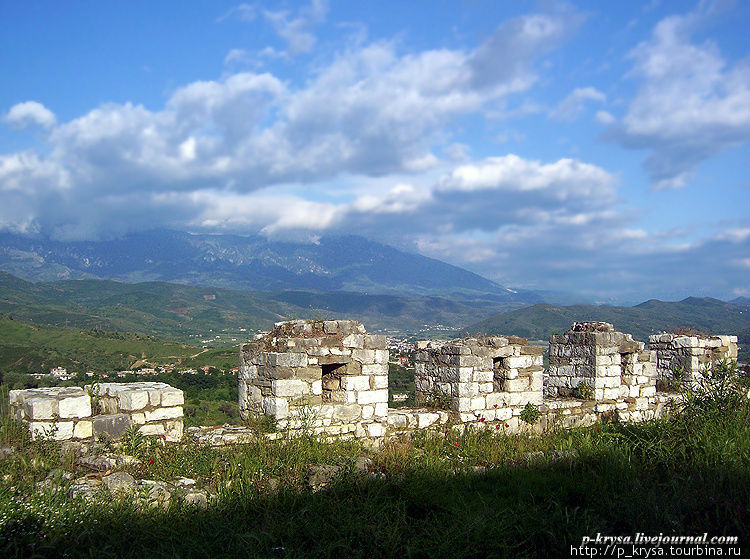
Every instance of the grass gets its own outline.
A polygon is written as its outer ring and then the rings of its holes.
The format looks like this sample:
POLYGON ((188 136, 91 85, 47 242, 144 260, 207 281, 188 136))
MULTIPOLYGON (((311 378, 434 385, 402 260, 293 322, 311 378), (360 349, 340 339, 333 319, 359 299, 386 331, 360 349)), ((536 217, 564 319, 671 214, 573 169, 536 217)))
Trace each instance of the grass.
POLYGON ((34 492, 34 485, 55 468, 75 468, 60 452, 58 442, 31 443, 5 416, 0 427, 0 445, 12 443, 21 450, 0 463, 0 556, 152 557, 570 557, 570 545, 578 546, 583 535, 701 534, 738 536, 746 546, 750 531, 750 405, 739 384, 722 391, 716 388, 688 393, 686 408, 668 418, 632 425, 609 424, 536 436, 515 436, 486 431, 440 434, 416 432, 411 439, 393 440, 377 451, 369 451, 356 442, 323 442, 312 437, 260 441, 228 448, 205 448, 193 442, 164 446, 156 442, 127 443, 143 463, 129 468, 136 477, 161 480, 187 475, 219 495, 206 511, 174 502, 167 508, 143 509, 125 499, 88 505, 60 494, 34 492), (342 469, 326 489, 314 493, 305 483, 308 464, 336 464, 342 469), (357 472, 353 462, 363 455, 372 459, 370 473, 357 472))

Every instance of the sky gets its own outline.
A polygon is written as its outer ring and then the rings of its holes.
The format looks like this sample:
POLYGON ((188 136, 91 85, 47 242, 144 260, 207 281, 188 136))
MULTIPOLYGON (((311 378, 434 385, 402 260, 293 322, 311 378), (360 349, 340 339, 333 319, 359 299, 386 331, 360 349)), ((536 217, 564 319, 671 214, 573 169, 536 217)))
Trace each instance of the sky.
POLYGON ((750 295, 750 17, 750 2, 713 1, 575 2, 420 1, 204 2, 0 2, 0 229, 67 240, 111 238, 156 227, 205 233, 262 234, 274 239, 314 241, 326 234, 356 234, 455 264, 511 287, 576 293, 595 301, 636 302, 650 298, 675 300, 691 295, 726 299, 750 295))

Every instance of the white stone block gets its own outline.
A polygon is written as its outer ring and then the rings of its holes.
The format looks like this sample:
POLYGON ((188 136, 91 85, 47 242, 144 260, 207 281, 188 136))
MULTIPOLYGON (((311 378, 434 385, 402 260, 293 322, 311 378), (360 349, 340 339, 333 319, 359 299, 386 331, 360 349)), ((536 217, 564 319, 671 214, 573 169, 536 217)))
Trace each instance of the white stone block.
POLYGON ((313 395, 321 395, 322 393, 322 380, 317 380, 312 382, 311 389, 313 395))
POLYGON ((183 391, 175 388, 170 388, 165 389, 161 390, 161 405, 166 407, 179 406, 184 405, 184 395, 183 391))
POLYGON ((75 423, 73 430, 72 438, 79 439, 87 439, 93 437, 93 425, 92 421, 88 420, 83 420, 75 423))
POLYGON ((656 395, 656 387, 654 386, 645 386, 641 388, 641 396, 644 397, 652 397, 656 395))
POLYGON ((370 423, 366 425, 366 426, 369 437, 373 438, 377 438, 385 436, 385 428, 382 424, 378 423, 370 423))
POLYGON ((64 398, 59 401, 58 406, 60 418, 79 418, 90 417, 92 413, 91 402, 91 398, 87 395, 80 395, 82 396, 64 398))
POLYGON ((264 397, 262 403, 263 412, 278 419, 286 418, 289 414, 288 401, 284 398, 264 397))
POLYGON ((386 402, 375 403, 374 415, 381 418, 388 416, 388 403, 386 402))
POLYGON ((271 390, 274 396, 279 397, 297 397, 310 394, 311 390, 310 384, 304 381, 297 379, 274 379, 271 384, 271 390))
POLYGON ((477 397, 471 398, 471 410, 481 410, 486 409, 486 400, 484 396, 477 397))
POLYGON ((374 415, 374 409, 375 411, 374 405, 364 405, 366 406, 362 406, 362 418, 366 420, 371 419, 374 415))
POLYGON ((420 429, 426 428, 432 425, 438 421, 440 416, 437 413, 423 412, 417 414, 417 427, 420 429))
POLYGON ((350 348, 364 348, 364 341, 365 337, 361 334, 351 334, 346 336, 342 340, 342 346, 350 348))
POLYGON ((530 355, 521 355, 519 356, 513 356, 506 358, 505 363, 508 368, 525 368, 533 366, 533 361, 530 355))
POLYGON ((505 405, 505 399, 503 393, 493 393, 486 396, 486 402, 487 408, 501 407, 505 405))
POLYGON ((375 352, 375 363, 384 364, 387 366, 389 358, 389 351, 386 349, 376 349, 375 352))
POLYGON ((129 390, 122 390, 117 393, 118 408, 122 410, 127 411, 141 410, 146 407, 149 401, 148 394, 146 391, 131 389, 129 390))
POLYGON ((382 389, 388 387, 388 377, 384 375, 376 375, 369 377, 371 380, 371 389, 382 389))
POLYGON ((33 420, 51 420, 58 414, 57 405, 57 400, 49 397, 33 397, 25 399, 24 404, 24 410, 27 417, 33 420))
POLYGON ((141 425, 146 423, 146 420, 145 413, 139 412, 134 413, 130 414, 130 418, 132 423, 137 425, 141 425))
POLYGON ((361 391, 357 393, 357 402, 361 405, 377 403, 384 402, 382 403, 387 403, 388 399, 388 389, 381 389, 379 390, 371 390, 361 391))
POLYGON ((343 389, 349 391, 366 391, 370 389, 370 380, 369 376, 363 375, 358 375, 356 376, 345 376, 341 377, 341 384, 343 389))
POLYGON ((139 432, 145 436, 160 435, 165 434, 165 428, 163 424, 159 423, 152 424, 147 424, 139 426, 139 432))
POLYGON ((485 394, 493 392, 494 386, 495 385, 491 382, 487 382, 489 383, 480 383, 479 385, 479 389, 480 393, 484 393, 485 394))
POLYGON ((486 383, 492 383, 494 380, 494 372, 490 370, 489 371, 483 370, 474 370, 473 377, 473 382, 486 383))
POLYGON ((388 367, 387 363, 385 364, 362 364, 362 374, 369 375, 383 375, 383 376, 388 374, 388 367))
POLYGON ((479 395, 479 384, 475 382, 468 383, 458 383, 457 386, 458 390, 457 397, 473 397, 479 395))
POLYGON ((152 411, 145 411, 144 413, 145 419, 147 423, 156 421, 160 421, 168 419, 175 419, 183 416, 183 407, 171 407, 169 408, 158 408, 152 411))

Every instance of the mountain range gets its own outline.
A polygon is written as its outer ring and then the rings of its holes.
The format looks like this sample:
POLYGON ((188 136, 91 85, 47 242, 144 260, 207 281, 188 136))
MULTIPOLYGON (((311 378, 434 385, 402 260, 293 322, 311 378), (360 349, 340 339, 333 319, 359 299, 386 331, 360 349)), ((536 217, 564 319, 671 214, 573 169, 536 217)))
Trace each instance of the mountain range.
POLYGON ((408 253, 358 236, 325 236, 311 243, 272 241, 262 236, 200 235, 168 230, 152 230, 146 232, 134 233, 118 239, 97 241, 62 241, 7 232, 0 233, 0 270, 32 281, 46 281, 64 279, 110 279, 128 282, 158 281, 246 290, 309 290, 319 292, 342 291, 381 295, 489 296, 492 300, 523 305, 542 301, 538 294, 509 289, 465 269, 417 254, 408 253))

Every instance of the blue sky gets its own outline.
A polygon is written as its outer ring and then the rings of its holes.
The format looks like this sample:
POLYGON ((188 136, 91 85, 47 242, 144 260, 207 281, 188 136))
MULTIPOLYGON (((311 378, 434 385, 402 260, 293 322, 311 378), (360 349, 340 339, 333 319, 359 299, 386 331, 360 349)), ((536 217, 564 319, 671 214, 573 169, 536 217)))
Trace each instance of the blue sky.
POLYGON ((513 287, 574 292, 602 302, 707 295, 728 299, 750 295, 750 35, 750 2, 734 2, 352 2, 319 0, 311 2, 140 2, 118 3, 0 2, 0 228, 67 239, 105 238, 159 226, 198 232, 263 233, 273 238, 314 240, 322 234, 355 233, 454 263, 513 287))

